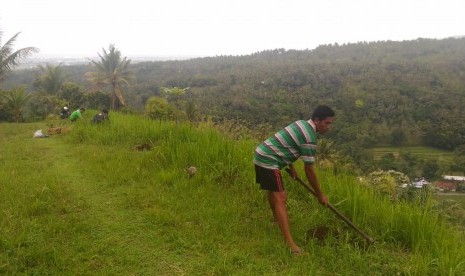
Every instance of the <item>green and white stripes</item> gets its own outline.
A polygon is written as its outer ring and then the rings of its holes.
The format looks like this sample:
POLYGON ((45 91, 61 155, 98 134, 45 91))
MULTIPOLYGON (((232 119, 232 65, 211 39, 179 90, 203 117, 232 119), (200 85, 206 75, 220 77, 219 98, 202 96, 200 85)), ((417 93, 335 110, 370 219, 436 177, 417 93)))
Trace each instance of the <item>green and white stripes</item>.
POLYGON ((315 129, 312 121, 299 120, 291 124, 262 143, 256 148, 254 158, 254 164, 269 169, 280 169, 287 165, 292 163, 301 157, 304 162, 308 163, 312 163, 315 161, 316 151, 316 138, 315 129))

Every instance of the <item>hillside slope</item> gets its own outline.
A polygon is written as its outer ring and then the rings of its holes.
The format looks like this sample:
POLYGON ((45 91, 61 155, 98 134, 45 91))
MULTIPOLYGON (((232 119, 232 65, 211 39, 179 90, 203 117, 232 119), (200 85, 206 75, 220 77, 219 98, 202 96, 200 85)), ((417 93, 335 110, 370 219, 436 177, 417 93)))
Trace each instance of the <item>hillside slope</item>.
MULTIPOLYGON (((73 125, 71 133, 58 135, 43 139, 33 139, 32 134, 36 129, 45 128, 44 124, 0 124, 0 209, 0 272, 10 274, 171 274, 285 274, 289 275, 422 274, 464 273, 459 261, 464 258, 463 244, 453 241, 441 240, 447 248, 438 255, 436 239, 424 231, 410 241, 400 229, 405 226, 422 227, 430 218, 420 212, 414 213, 410 207, 389 207, 389 202, 375 197, 366 200, 371 193, 355 185, 355 180, 347 175, 335 175, 329 171, 320 171, 323 187, 332 201, 358 225, 374 236, 377 242, 369 248, 364 247, 357 237, 330 213, 324 209, 300 187, 286 177, 291 223, 294 235, 307 253, 299 257, 292 256, 286 249, 276 226, 270 221, 271 217, 264 195, 254 183, 251 153, 256 143, 252 141, 231 141, 208 126, 193 127, 189 125, 157 122, 114 113, 109 124, 95 127, 83 121, 73 125), (307 236, 307 230, 323 224, 338 232, 321 244, 307 236), (198 167, 198 173, 190 179, 184 170, 191 165, 198 167), (137 151, 135 145, 149 143, 153 148, 148 151, 137 151), (412 218, 404 217, 402 213, 412 212, 412 218), (392 211, 378 212, 386 206, 392 211)), ((453 240, 456 234, 439 225, 437 235, 443 237, 448 233, 453 240)))

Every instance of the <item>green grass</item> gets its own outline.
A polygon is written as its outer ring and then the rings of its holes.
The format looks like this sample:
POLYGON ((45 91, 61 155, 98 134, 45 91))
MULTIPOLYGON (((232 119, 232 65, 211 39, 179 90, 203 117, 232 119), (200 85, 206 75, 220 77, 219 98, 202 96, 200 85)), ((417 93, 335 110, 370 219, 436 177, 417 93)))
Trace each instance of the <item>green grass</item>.
POLYGON ((0 274, 197 274, 226 274, 345 275, 443 274, 458 275, 465 273, 463 235, 451 229, 431 211, 406 204, 393 205, 387 199, 378 197, 347 174, 335 174, 331 171, 319 170, 320 180, 331 201, 359 227, 375 238, 376 243, 367 249, 359 238, 330 212, 322 207, 300 186, 285 176, 291 227, 294 237, 308 254, 300 257, 290 255, 275 224, 271 222, 271 214, 263 193, 254 182, 252 152, 257 143, 250 140, 232 141, 208 126, 193 127, 187 124, 167 123, 143 119, 139 117, 112 113, 110 124, 91 125, 86 118, 72 125, 71 133, 34 140, 31 135, 45 124, 0 124, 0 274), (307 237, 307 229, 326 224, 338 234, 327 239, 322 245, 307 237), (151 151, 136 151, 133 146, 144 143, 154 145, 151 151), (193 164, 199 170, 193 178, 189 178, 185 169, 193 164))
POLYGON ((452 193, 445 193, 438 195, 435 196, 435 199, 440 200, 452 200, 457 203, 460 204, 463 209, 465 209, 465 194, 463 193, 454 193, 450 192, 452 193))
POLYGON ((463 193, 459 193, 451 192, 449 193, 444 193, 436 195, 435 196, 434 198, 440 202, 446 201, 451 202, 455 204, 458 204, 464 211, 465 209, 465 194, 463 193))

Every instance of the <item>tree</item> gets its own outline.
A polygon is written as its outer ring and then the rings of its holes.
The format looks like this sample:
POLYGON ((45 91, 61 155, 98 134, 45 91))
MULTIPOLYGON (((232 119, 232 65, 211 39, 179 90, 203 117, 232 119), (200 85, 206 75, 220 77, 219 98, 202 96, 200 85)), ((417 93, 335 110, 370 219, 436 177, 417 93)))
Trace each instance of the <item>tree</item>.
POLYGON ((29 105, 32 116, 42 118, 50 114, 58 114, 59 110, 65 105, 68 105, 67 99, 63 98, 63 90, 65 86, 65 76, 61 64, 55 66, 48 64, 45 66, 38 65, 39 73, 33 83, 34 86, 38 93, 34 93, 32 103, 29 105))
POLYGON ((111 99, 111 109, 115 109, 116 105, 116 98, 118 98, 120 105, 125 106, 125 99, 123 93, 123 89, 125 85, 129 85, 134 79, 134 74, 129 68, 131 60, 124 57, 122 60, 120 51, 116 49, 114 45, 110 45, 108 53, 104 48, 102 54, 99 53, 100 61, 90 60, 94 66, 95 71, 86 73, 88 80, 98 86, 110 86, 111 92, 110 91, 111 99))
POLYGON ((97 109, 101 110, 104 109, 108 109, 109 98, 108 95, 99 91, 92 91, 94 92, 89 92, 84 95, 83 98, 83 104, 88 108, 97 109))
POLYGON ((180 119, 186 119, 187 115, 185 114, 187 113, 182 110, 183 101, 180 101, 180 98, 187 93, 187 92, 190 88, 188 87, 184 88, 176 87, 170 88, 162 87, 161 90, 163 95, 169 99, 171 96, 173 99, 174 104, 174 108, 173 112, 171 112, 170 116, 174 116, 174 118, 176 122, 180 119))
POLYGON ((23 114, 24 108, 31 94, 26 94, 24 87, 19 87, 5 93, 2 96, 6 110, 9 115, 9 120, 17 123, 23 121, 23 114))
POLYGON ((185 109, 186 115, 188 119, 191 123, 197 121, 199 117, 199 113, 198 109, 194 103, 193 101, 189 101, 186 105, 186 111, 185 109))
POLYGON ((168 118, 170 112, 169 109, 169 105, 166 99, 164 98, 153 96, 147 100, 147 102, 145 106, 145 112, 150 118, 155 119, 159 119, 160 121, 168 118))
POLYGON ((47 94, 43 92, 38 93, 32 93, 30 102, 29 100, 28 108, 30 115, 35 119, 42 119, 51 114, 58 114, 61 107, 62 107, 66 104, 65 100, 61 99, 56 95, 47 94))
POLYGON ((318 140, 317 157, 317 161, 320 166, 327 166, 331 167, 334 163, 336 158, 337 153, 334 144, 334 142, 328 139, 322 139, 318 140))
POLYGON ((46 64, 46 66, 39 65, 39 69, 41 73, 34 82, 34 86, 40 91, 48 94, 55 95, 59 95, 61 91, 63 85, 65 81, 63 70, 61 64, 57 66, 46 64))
MULTIPOLYGON (((83 89, 79 85, 74 82, 70 81, 66 81, 68 82, 63 83, 60 90, 59 97, 65 101, 68 107, 75 108, 80 107, 84 102, 85 94, 83 93, 83 89)), ((107 102, 105 103, 105 107, 108 107, 109 102, 108 97, 106 94, 107 102)))
POLYGON ((38 48, 30 47, 22 48, 18 50, 14 51, 13 48, 15 42, 20 33, 17 33, 11 38, 2 46, 2 41, 3 33, 0 29, 0 84, 5 78, 7 73, 13 70, 18 64, 20 60, 28 56, 33 53, 38 52, 38 48))
POLYGON ((453 153, 454 154, 452 158, 453 160, 453 164, 451 168, 453 170, 458 172, 465 173, 465 144, 463 144, 455 149, 453 153))
POLYGON ((369 186, 380 192, 389 196, 392 201, 397 201, 399 192, 401 185, 410 183, 409 177, 400 172, 394 170, 390 170, 386 171, 380 170, 381 171, 376 171, 369 174, 364 181, 369 186))
POLYGON ((174 99, 175 106, 179 108, 179 101, 182 96, 186 94, 186 93, 190 88, 188 87, 184 88, 176 87, 170 88, 162 87, 161 89, 163 94, 167 97, 172 96, 174 99))
POLYGON ((440 179, 441 177, 441 173, 440 168, 436 160, 430 159, 429 159, 425 161, 425 162, 422 169, 423 169, 423 176, 428 179, 433 180, 440 179))
POLYGON ((399 146, 403 144, 405 142, 406 138, 404 131, 400 128, 395 128, 391 133, 391 145, 395 146, 399 146))

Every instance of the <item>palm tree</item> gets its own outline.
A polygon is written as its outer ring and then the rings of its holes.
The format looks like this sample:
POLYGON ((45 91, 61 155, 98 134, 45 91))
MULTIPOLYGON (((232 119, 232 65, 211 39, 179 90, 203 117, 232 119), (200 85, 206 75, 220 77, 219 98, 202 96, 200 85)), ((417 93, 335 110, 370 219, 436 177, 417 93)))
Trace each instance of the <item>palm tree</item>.
POLYGON ((18 32, 3 45, 2 46, 2 41, 3 33, 0 29, 0 84, 4 80, 7 73, 14 69, 18 64, 20 60, 28 56, 33 53, 38 52, 38 49, 33 47, 28 47, 24 48, 14 51, 13 48, 15 42, 20 33, 18 32))
POLYGON ((10 120, 16 122, 21 122, 23 119, 23 110, 31 94, 26 94, 23 86, 19 88, 14 88, 13 90, 9 91, 2 95, 7 111, 10 115, 10 120))
POLYGON ((320 166, 332 167, 334 164, 336 158, 337 152, 335 149, 334 142, 330 140, 326 139, 323 138, 318 141, 317 154, 317 160, 320 166))
POLYGON ((64 74, 62 69, 61 64, 54 66, 47 64, 45 67, 41 65, 39 67, 41 74, 34 82, 34 86, 39 90, 46 93, 46 94, 57 95, 61 92, 61 89, 65 80, 64 74))
POLYGON ((178 118, 181 116, 182 117, 186 115, 186 114, 183 110, 182 112, 182 107, 179 102, 180 98, 190 89, 189 87, 183 88, 176 87, 170 88, 163 87, 161 88, 162 94, 166 97, 173 97, 174 99, 174 105, 176 109, 172 115, 174 116, 176 122, 178 122, 178 118))
POLYGON ((115 110, 115 101, 117 97, 121 105, 125 106, 125 100, 123 94, 123 89, 124 85, 129 85, 134 79, 133 72, 128 68, 131 60, 126 58, 127 57, 121 58, 121 52, 114 47, 114 45, 110 45, 108 53, 104 48, 103 51, 103 55, 99 54, 100 61, 90 60, 96 70, 92 72, 88 72, 86 75, 89 81, 98 86, 110 86, 111 90, 111 108, 115 110))
POLYGON ((182 88, 176 87, 170 88, 162 87, 161 90, 163 95, 167 96, 165 97, 171 96, 175 97, 174 98, 175 105, 177 106, 180 98, 185 94, 186 94, 190 87, 182 88))

